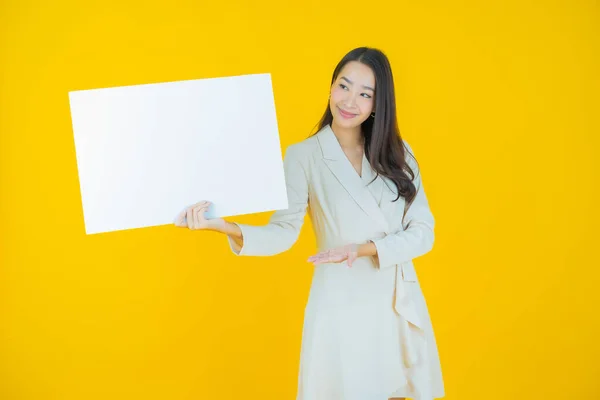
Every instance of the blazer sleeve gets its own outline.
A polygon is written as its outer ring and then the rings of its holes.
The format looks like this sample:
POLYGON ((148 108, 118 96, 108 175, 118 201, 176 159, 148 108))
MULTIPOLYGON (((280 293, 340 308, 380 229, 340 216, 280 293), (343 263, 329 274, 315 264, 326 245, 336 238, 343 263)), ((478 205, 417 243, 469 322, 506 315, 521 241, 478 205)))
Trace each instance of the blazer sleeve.
POLYGON ((259 226, 236 223, 241 229, 243 238, 243 246, 238 253, 234 250, 232 238, 228 237, 228 241, 231 251, 238 256, 269 256, 281 253, 291 248, 298 238, 303 225, 308 205, 308 181, 306 169, 302 160, 300 152, 300 148, 297 144, 288 146, 283 162, 289 208, 275 211, 270 218, 268 224, 259 226))
MULTIPOLYGON (((402 225, 404 230, 393 233, 377 239, 371 240, 376 246, 380 269, 388 268, 398 264, 408 262, 431 251, 434 243, 434 226, 435 220, 430 208, 423 184, 421 174, 412 157, 408 162, 415 174, 413 181, 417 190, 415 198, 406 211, 402 225)), ((405 145, 412 154, 412 150, 406 142, 405 145)))

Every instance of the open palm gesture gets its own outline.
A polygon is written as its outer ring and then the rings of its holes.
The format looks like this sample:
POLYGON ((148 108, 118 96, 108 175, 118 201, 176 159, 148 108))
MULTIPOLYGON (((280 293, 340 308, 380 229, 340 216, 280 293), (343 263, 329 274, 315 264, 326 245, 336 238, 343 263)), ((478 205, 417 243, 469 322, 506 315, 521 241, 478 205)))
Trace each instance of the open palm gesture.
POLYGON ((358 245, 354 244, 351 244, 339 247, 338 247, 321 252, 308 258, 308 262, 312 262, 315 266, 316 265, 324 263, 340 263, 346 260, 348 267, 351 267, 355 259, 358 258, 358 245))

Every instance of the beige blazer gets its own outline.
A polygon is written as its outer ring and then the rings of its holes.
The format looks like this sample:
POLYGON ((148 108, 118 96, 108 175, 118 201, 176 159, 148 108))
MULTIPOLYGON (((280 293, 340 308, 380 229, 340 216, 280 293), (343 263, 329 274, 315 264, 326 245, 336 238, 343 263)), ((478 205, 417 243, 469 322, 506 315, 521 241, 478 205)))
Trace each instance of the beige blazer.
MULTIPOLYGON (((396 268, 397 292, 395 303, 396 311, 415 325, 422 326, 421 317, 409 299, 402 295, 401 282, 418 282, 418 277, 412 260, 431 251, 434 241, 434 218, 430 209, 418 168, 411 156, 406 160, 416 173, 415 184, 418 192, 411 205, 405 210, 405 200, 401 197, 397 202, 391 202, 396 196, 395 187, 391 181, 380 176, 369 185, 375 174, 363 154, 361 178, 355 171, 330 127, 326 126, 314 136, 287 147, 284 158, 284 166, 289 208, 274 212, 267 226, 240 225, 245 243, 238 256, 265 256, 279 254, 289 249, 297 240, 307 211, 312 221, 319 251, 351 243, 365 243, 371 240, 376 245, 378 256, 368 258, 374 267, 380 269, 396 268)), ((405 142, 406 147, 412 152, 411 147, 405 142)))
MULTIPOLYGON (((232 252, 241 256, 262 256, 275 255, 287 250, 296 242, 307 213, 311 219, 319 251, 352 243, 362 244, 372 240, 377 249, 377 257, 361 257, 354 261, 353 268, 360 266, 359 274, 372 269, 374 273, 382 274, 383 282, 391 281, 393 286, 393 299, 390 306, 400 318, 401 337, 408 365, 412 365, 412 383, 415 389, 407 397, 426 399, 442 396, 444 392, 439 355, 427 307, 413 263, 414 259, 431 251, 434 241, 434 218, 430 209, 418 168, 413 158, 407 156, 407 161, 416 173, 414 182, 418 191, 414 200, 407 208, 403 197, 392 203, 396 196, 395 187, 387 178, 378 177, 370 183, 376 175, 363 155, 361 176, 347 158, 330 126, 326 126, 315 135, 288 147, 283 158, 289 207, 275 212, 265 226, 238 224, 243 234, 243 247, 236 253, 230 238, 229 242, 232 252)), ((314 311, 328 304, 318 302, 323 298, 319 288, 315 294, 312 287, 309 299, 308 322, 314 318, 314 311)), ((357 287, 355 282, 351 288, 329 286, 332 298, 339 292, 344 296, 352 296, 357 287)), ((330 264, 326 268, 317 270, 322 273, 336 267, 330 264)), ((349 284, 341 274, 340 285, 349 284)), ((307 330, 307 337, 318 333, 307 330)), ((376 293, 372 293, 367 298, 376 297, 376 293)), ((404 143, 411 153, 410 145, 404 143)))

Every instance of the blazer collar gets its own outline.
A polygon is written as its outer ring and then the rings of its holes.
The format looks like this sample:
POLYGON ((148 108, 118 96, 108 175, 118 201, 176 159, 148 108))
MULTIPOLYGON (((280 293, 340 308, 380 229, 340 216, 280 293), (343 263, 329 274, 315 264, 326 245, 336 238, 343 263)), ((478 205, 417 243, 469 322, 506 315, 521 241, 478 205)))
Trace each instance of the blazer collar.
MULTIPOLYGON (((321 149, 323 161, 353 199, 367 215, 374 219, 383 231, 387 232, 389 228, 389 224, 382 210, 369 190, 367 186, 373 179, 375 175, 365 155, 363 153, 362 166, 362 177, 357 174, 354 168, 344 152, 331 127, 327 125, 316 134, 321 149)), ((379 176, 372 184, 379 184, 382 191, 384 185, 379 176)))
POLYGON ((330 126, 331 125, 326 125, 317 135, 318 140, 321 147, 322 154, 324 159, 330 160, 334 160, 347 159, 347 158, 340 145, 338 140, 330 126))

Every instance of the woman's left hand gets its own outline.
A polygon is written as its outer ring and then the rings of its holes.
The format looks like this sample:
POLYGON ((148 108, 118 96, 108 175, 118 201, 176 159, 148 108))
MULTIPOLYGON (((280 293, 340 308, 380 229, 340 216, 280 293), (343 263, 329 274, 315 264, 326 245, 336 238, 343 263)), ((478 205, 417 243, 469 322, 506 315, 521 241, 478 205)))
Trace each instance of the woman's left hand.
POLYGON ((311 262, 316 265, 324 263, 339 263, 347 260, 348 267, 351 267, 353 262, 358 256, 358 244, 350 244, 321 252, 308 258, 307 262, 311 262))

